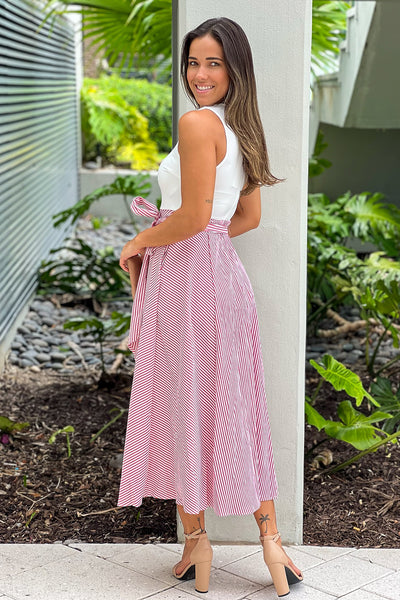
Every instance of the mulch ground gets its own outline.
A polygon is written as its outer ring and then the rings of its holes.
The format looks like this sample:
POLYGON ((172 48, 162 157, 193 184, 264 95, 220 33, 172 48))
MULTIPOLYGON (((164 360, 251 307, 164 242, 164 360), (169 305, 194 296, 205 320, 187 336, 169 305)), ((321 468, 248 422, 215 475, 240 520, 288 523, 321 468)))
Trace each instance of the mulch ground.
POLYGON ((31 423, 29 429, 14 435, 9 443, 0 445, 0 543, 48 543, 57 541, 78 540, 85 542, 116 543, 147 542, 176 542, 176 501, 163 501, 146 498, 141 507, 116 508, 120 476, 120 468, 116 459, 122 453, 127 412, 93 442, 91 438, 122 409, 127 408, 130 394, 131 376, 120 374, 98 386, 99 374, 66 376, 45 371, 39 373, 9 368, 2 376, 0 384, 0 413, 16 421, 31 423), (76 431, 70 435, 71 457, 68 453, 65 434, 59 434, 52 445, 48 440, 52 433, 69 425, 76 431))
MULTIPOLYGON (((145 499, 141 507, 116 508, 121 469, 116 458, 123 452, 127 412, 93 442, 91 438, 121 409, 127 409, 130 394, 131 374, 122 374, 98 384, 99 375, 84 373, 66 376, 45 371, 38 373, 8 367, 0 378, 0 414, 17 421, 30 422, 29 429, 15 434, 7 444, 0 443, 0 543, 46 543, 70 540, 102 543, 159 542, 176 542, 176 505, 174 500, 145 499), (76 431, 70 435, 71 454, 69 458, 65 434, 59 434, 52 445, 48 440, 52 433, 69 425, 76 431)), ((391 445, 365 457, 355 464, 335 474, 325 474, 311 463, 326 448, 332 452, 333 464, 338 464, 357 452, 341 442, 330 440, 318 446, 305 460, 304 544, 364 547, 395 547, 400 545, 400 444, 391 445)), ((335 415, 337 404, 344 398, 326 384, 322 387, 316 407, 327 418, 335 415)), ((322 439, 316 429, 306 426, 306 452, 322 439)), ((311 392, 316 382, 311 376, 306 383, 311 392)))
MULTIPOLYGON (((400 443, 390 443, 367 455, 346 468, 335 473, 323 473, 331 466, 338 465, 358 454, 357 450, 343 442, 331 439, 323 441, 326 436, 314 428, 306 424, 305 440, 304 544, 320 545, 389 548, 400 547, 400 443), (331 462, 326 468, 321 462, 325 457, 331 462)), ((326 418, 338 419, 336 410, 339 403, 349 397, 343 392, 338 393, 328 384, 324 382, 319 393, 315 408, 326 418)), ((362 364, 351 366, 360 376, 366 389, 368 389, 369 379, 362 364)), ((317 379, 313 376, 306 380, 307 391, 310 396, 317 385, 317 379)), ((391 379, 394 383, 398 376, 391 375, 391 379)), ((362 406, 358 410, 363 411, 362 406)))

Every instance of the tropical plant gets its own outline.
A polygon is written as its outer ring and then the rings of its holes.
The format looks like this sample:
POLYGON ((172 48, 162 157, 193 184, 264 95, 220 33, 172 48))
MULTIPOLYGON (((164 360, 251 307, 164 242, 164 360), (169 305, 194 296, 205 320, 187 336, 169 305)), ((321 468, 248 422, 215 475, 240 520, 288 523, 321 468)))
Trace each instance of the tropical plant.
POLYGON ((375 364, 378 353, 385 336, 390 333, 394 348, 399 348, 399 334, 397 324, 400 314, 400 291, 398 282, 387 277, 386 281, 382 280, 377 281, 373 291, 364 280, 360 283, 360 287, 353 286, 352 291, 353 295, 360 307, 361 311, 361 317, 365 320, 366 328, 365 344, 366 344, 365 356, 367 369, 371 376, 375 377, 384 370, 390 367, 396 362, 400 360, 400 354, 388 361, 382 366, 375 371, 375 364), (371 323, 380 323, 382 332, 379 336, 372 354, 370 354, 370 335, 371 323))
POLYGON ((118 66, 120 70, 129 70, 135 61, 139 65, 152 61, 166 69, 170 70, 172 48, 171 44, 172 0, 86 0, 79 2, 75 0, 48 0, 46 6, 48 13, 46 19, 55 20, 57 16, 66 12, 76 12, 81 14, 83 23, 82 28, 83 36, 91 39, 91 45, 96 45, 96 51, 103 52, 110 65, 118 66))
POLYGON ((374 445, 383 438, 377 435, 383 431, 374 425, 374 423, 390 418, 390 414, 380 411, 375 411, 370 415, 367 416, 354 408, 349 400, 345 400, 338 405, 337 414, 340 420, 336 421, 328 420, 324 419, 316 409, 306 402, 306 408, 305 408, 308 424, 315 426, 319 430, 323 429, 327 436, 339 440, 349 443, 358 450, 364 450, 374 445))
POLYGON ((51 250, 50 255, 64 251, 68 251, 69 258, 59 254, 55 258, 42 262, 38 272, 39 287, 37 292, 42 295, 63 294, 70 294, 79 298, 103 302, 122 297, 124 299, 129 298, 129 287, 130 283, 129 276, 120 269, 118 259, 113 248, 109 246, 96 251, 80 238, 76 238, 73 245, 69 245, 51 250))
MULTIPOLYGON (((377 397, 373 397, 363 386, 359 376, 328 354, 323 356, 319 364, 311 359, 310 363, 320 375, 321 379, 312 397, 306 396, 305 409, 308 424, 316 427, 319 431, 323 430, 328 437, 320 441, 311 449, 309 454, 320 444, 331 438, 344 441, 362 452, 349 460, 330 468, 329 470, 338 470, 352 463, 369 452, 375 452, 379 447, 400 437, 400 431, 394 432, 394 417, 399 420, 399 412, 395 414, 382 410, 377 397), (358 408, 366 398, 368 403, 380 407, 369 415, 355 409, 350 400, 344 400, 338 405, 337 413, 339 420, 335 421, 326 419, 316 410, 315 405, 322 381, 328 381, 336 391, 344 390, 350 397, 355 399, 358 408), (383 422, 382 428, 378 428, 374 423, 383 422)), ((394 395, 388 385, 380 380, 379 386, 371 388, 379 393, 379 399, 384 398, 386 402, 385 407, 387 411, 389 406, 399 409, 398 397, 394 395)))
POLYGON ((115 89, 105 90, 95 84, 83 85, 81 93, 82 99, 82 128, 85 152, 85 159, 89 158, 91 154, 100 154, 109 162, 114 164, 129 163, 131 169, 148 170, 158 168, 158 154, 156 142, 149 137, 148 121, 135 106, 130 105, 115 89))
POLYGON ((104 342, 108 336, 121 336, 129 330, 130 320, 131 315, 128 313, 121 313, 117 311, 113 311, 110 318, 106 320, 102 320, 95 316, 73 318, 64 323, 64 328, 74 330, 85 330, 83 335, 93 335, 94 339, 99 345, 99 350, 102 374, 103 376, 106 372, 104 354, 104 342))
POLYGON ((138 174, 137 175, 119 176, 111 183, 101 187, 88 194, 71 207, 56 214, 53 217, 54 226, 57 227, 72 217, 71 223, 74 223, 88 211, 94 202, 104 197, 116 195, 121 195, 126 207, 129 219, 135 224, 135 221, 130 210, 128 201, 128 197, 143 196, 147 195, 151 189, 151 183, 148 175, 138 174))
POLYGON ((389 434, 391 434, 400 429, 400 387, 394 392, 392 388, 392 384, 389 379, 378 376, 376 380, 371 383, 371 392, 379 403, 382 409, 392 415, 391 418, 386 420, 381 428, 389 434))
MULTIPOLYGON (((148 131, 151 140, 156 143, 159 152, 169 152, 172 144, 171 132, 172 112, 172 92, 170 86, 144 80, 122 78, 115 75, 109 76, 104 75, 97 79, 85 78, 84 80, 82 97, 85 109, 85 97, 88 90, 99 89, 99 96, 112 100, 117 97, 130 106, 136 107, 142 116, 147 119, 148 131)), ((108 106, 97 103, 96 110, 101 119, 101 110, 106 111, 108 106)), ((106 127, 109 116, 105 114, 104 123, 100 121, 100 127, 106 127)), ((91 129, 92 134, 96 137, 96 127, 94 123, 91 129)), ((83 126, 86 130, 91 125, 83 120, 83 126)), ((83 110, 83 116, 88 115, 87 110, 83 110)))
POLYGON ((374 296, 380 280, 388 284, 392 281, 400 282, 400 262, 395 260, 400 251, 400 211, 395 205, 382 202, 383 194, 364 192, 353 196, 348 191, 333 202, 324 194, 310 194, 308 208, 308 319, 315 327, 327 308, 343 302, 359 303, 363 293, 369 288, 374 296), (354 248, 349 246, 357 239, 362 243, 373 244, 379 250, 363 252, 364 257, 359 256, 354 248))
POLYGON ((313 154, 309 160, 309 178, 317 176, 321 174, 325 169, 330 167, 333 164, 328 160, 321 156, 322 152, 327 148, 328 144, 324 140, 324 135, 321 129, 318 132, 317 137, 315 142, 313 154))
POLYGON ((314 404, 323 380, 329 382, 334 387, 336 391, 340 391, 344 390, 349 396, 356 400, 356 406, 359 407, 365 398, 377 407, 379 404, 363 386, 360 377, 342 364, 329 354, 325 354, 322 358, 320 363, 310 359, 310 364, 315 368, 321 377, 320 382, 313 395, 309 400, 309 404, 314 404))
POLYGON ((346 12, 351 6, 350 2, 326 0, 313 0, 312 11, 312 35, 311 58, 311 73, 315 79, 318 75, 318 71, 322 71, 327 72, 336 68, 336 57, 340 50, 340 44, 345 37, 346 25, 346 12))

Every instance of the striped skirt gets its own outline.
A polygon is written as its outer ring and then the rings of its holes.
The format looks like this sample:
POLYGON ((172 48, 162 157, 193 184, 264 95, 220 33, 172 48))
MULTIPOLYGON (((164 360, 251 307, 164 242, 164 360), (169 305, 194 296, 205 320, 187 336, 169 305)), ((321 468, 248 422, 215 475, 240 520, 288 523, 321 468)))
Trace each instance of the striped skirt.
MULTIPOLYGON (((195 514, 209 507, 219 516, 250 514, 259 508, 261 501, 276 498, 277 490, 264 385, 264 378, 258 322, 252 287, 228 235, 228 221, 211 220, 206 230, 180 242, 146 250, 133 306, 129 345, 135 356, 135 366, 127 428, 118 506, 140 506, 144 497, 150 496, 162 499, 175 499, 187 513, 195 514)), ((146 201, 141 201, 142 209, 136 204, 131 208, 138 213, 156 217, 155 224, 167 218, 171 211, 158 211, 146 201)))

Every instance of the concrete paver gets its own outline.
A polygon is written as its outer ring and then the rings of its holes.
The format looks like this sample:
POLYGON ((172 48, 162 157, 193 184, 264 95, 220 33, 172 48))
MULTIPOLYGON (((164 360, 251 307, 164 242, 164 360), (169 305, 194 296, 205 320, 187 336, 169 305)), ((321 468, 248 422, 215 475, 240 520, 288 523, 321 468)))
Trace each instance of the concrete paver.
MULTIPOLYGON (((0 600, 42 600, 47 597, 51 600, 136 600, 152 599, 163 600, 190 600, 197 597, 209 600, 276 600, 276 594, 267 568, 264 564, 261 545, 235 545, 213 544, 214 553, 209 592, 206 596, 195 591, 194 581, 180 582, 171 575, 172 566, 178 561, 183 549, 183 544, 95 544, 72 543, 39 545, 19 544, 0 545, 0 600)), ((304 574, 304 583, 292 587, 290 596, 293 600, 399 600, 400 578, 400 549, 365 549, 307 546, 291 546, 287 551, 304 574)))
POLYGON ((365 585, 393 572, 386 568, 376 564, 372 564, 364 560, 359 559, 351 555, 347 554, 316 566, 307 572, 307 582, 310 586, 338 597, 342 596, 356 590, 365 585))
MULTIPOLYGON (((303 583, 291 587, 289 596, 290 600, 337 600, 337 597, 315 589, 310 587, 303 583)), ((261 590, 257 593, 249 596, 247 600, 277 600, 277 596, 274 587, 272 586, 261 590)))
POLYGON ((40 567, 46 564, 66 558, 71 555, 71 549, 61 544, 28 545, 24 544, 4 544, 0 546, 0 584, 2 579, 18 576, 25 571, 40 567))
POLYGON ((400 592, 400 572, 398 571, 387 577, 382 580, 375 581, 364 588, 368 591, 374 592, 390 600, 399 600, 400 592))
POLYGON ((383 597, 374 593, 366 591, 363 587, 362 589, 356 590, 355 592, 351 592, 350 594, 343 596, 341 600, 383 600, 383 597))

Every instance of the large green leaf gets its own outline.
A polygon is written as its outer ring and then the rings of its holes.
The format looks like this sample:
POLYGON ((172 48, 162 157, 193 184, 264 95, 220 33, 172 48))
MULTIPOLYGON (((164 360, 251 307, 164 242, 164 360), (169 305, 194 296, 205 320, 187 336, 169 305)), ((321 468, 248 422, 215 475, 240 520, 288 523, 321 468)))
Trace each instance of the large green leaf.
POLYGON ((119 64, 121 68, 130 68, 134 59, 142 63, 151 60, 157 64, 165 63, 167 58, 166 68, 170 68, 172 48, 171 42, 172 0, 87 0, 80 2, 73 0, 48 0, 46 6, 49 12, 46 18, 51 20, 66 12, 77 12, 82 15, 83 23, 82 27, 84 36, 91 39, 91 45, 96 45, 96 51, 104 50, 106 57, 111 65, 119 64))
POLYGON ((314 426, 319 430, 324 429, 328 422, 310 403, 306 401, 305 404, 305 411, 307 419, 308 424, 314 426))
POLYGON ((370 196, 369 192, 364 192, 349 199, 344 208, 345 212, 349 213, 354 219, 352 228, 354 236, 364 240, 370 240, 371 233, 378 237, 382 236, 386 237, 395 236, 399 239, 400 231, 400 211, 396 206, 380 202, 385 196, 380 193, 376 193, 370 196))
POLYGON ((347 400, 340 403, 338 410, 338 415, 342 422, 331 421, 327 421, 324 429, 327 435, 333 438, 349 443, 359 450, 363 450, 372 446, 380 440, 378 433, 384 433, 372 424, 389 418, 393 415, 380 411, 376 411, 368 416, 367 416, 354 409, 350 401, 347 400))
POLYGON ((375 399, 365 390, 358 375, 347 368, 343 364, 338 361, 331 355, 325 354, 322 358, 322 364, 318 364, 315 360, 310 360, 310 364, 314 367, 323 378, 325 380, 332 384, 333 387, 338 391, 344 390, 350 396, 356 400, 357 407, 358 405, 359 407, 365 397, 372 403, 379 406, 375 399))
POLYGON ((341 41, 345 38, 346 22, 346 12, 351 6, 349 2, 339 1, 317 0, 313 0, 312 13, 312 45, 311 52, 312 56, 311 65, 311 72, 316 78, 318 69, 325 71, 337 70, 336 56, 339 52, 339 46, 341 41))

